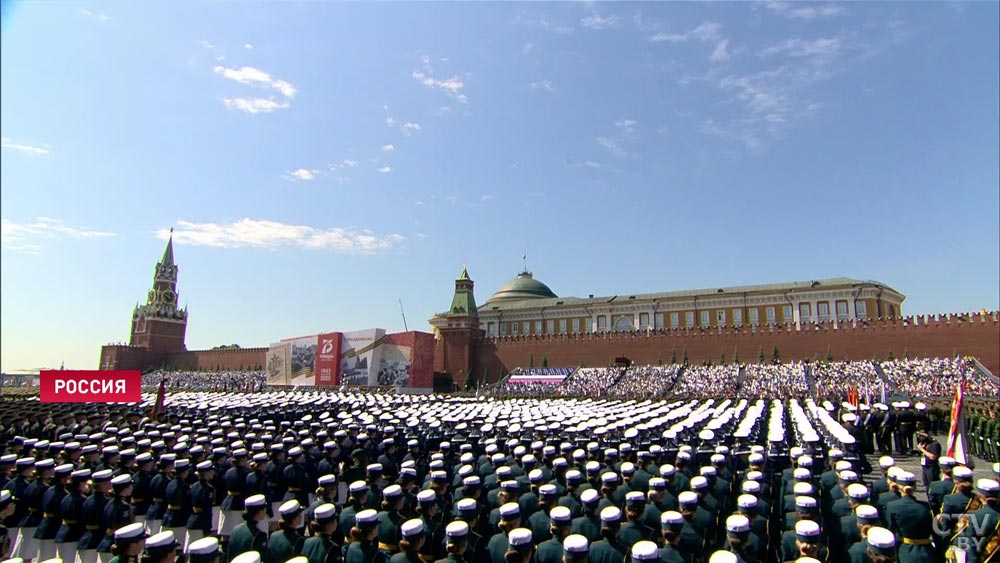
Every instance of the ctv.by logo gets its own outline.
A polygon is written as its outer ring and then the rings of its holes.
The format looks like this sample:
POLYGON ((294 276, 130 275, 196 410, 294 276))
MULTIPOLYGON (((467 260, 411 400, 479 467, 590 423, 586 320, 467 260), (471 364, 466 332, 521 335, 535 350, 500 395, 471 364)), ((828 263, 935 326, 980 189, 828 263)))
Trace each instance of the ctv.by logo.
POLYGON ((952 545, 958 550, 982 552, 988 539, 990 528, 990 522, 984 517, 974 514, 942 514, 933 520, 933 529, 936 535, 946 537, 952 536, 963 519, 967 521, 968 529, 972 531, 972 536, 961 535, 952 540, 952 545))
POLYGON ((333 339, 323 339, 321 352, 320 353, 324 355, 331 354, 333 350, 333 339))

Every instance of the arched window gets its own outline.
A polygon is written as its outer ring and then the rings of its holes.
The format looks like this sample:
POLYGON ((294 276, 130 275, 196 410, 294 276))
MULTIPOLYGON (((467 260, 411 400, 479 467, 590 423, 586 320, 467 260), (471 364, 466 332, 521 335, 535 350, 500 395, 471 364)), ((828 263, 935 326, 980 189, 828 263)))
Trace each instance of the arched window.
POLYGON ((633 329, 632 319, 626 316, 622 316, 615 320, 614 329, 622 331, 629 330, 633 329))

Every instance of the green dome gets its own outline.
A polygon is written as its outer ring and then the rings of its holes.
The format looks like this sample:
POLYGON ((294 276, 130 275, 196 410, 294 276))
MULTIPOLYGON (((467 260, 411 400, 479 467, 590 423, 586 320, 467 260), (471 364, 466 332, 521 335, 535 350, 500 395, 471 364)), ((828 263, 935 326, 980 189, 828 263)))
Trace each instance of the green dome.
POLYGON ((547 285, 533 278, 530 272, 524 271, 514 279, 504 284, 486 303, 489 303, 535 299, 553 298, 557 297, 547 285))

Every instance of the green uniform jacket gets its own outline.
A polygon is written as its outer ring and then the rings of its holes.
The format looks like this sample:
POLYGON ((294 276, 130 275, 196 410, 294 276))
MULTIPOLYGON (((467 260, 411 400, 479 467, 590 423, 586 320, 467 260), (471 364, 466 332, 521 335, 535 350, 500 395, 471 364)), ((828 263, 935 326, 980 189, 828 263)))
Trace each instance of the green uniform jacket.
POLYGON ((564 549, 560 540, 556 538, 552 538, 543 542, 538 546, 533 559, 534 563, 562 563, 564 549))
POLYGON ((982 540, 1000 532, 997 527, 1000 522, 1000 513, 993 507, 987 505, 970 515, 970 524, 966 526, 953 543, 957 547, 965 547, 967 556, 966 563, 981 563, 983 555, 979 550, 984 548, 986 542, 974 540, 982 540), (979 530, 983 531, 982 535, 976 531, 977 526, 973 526, 971 522, 977 522, 979 530))
POLYGON ((899 500, 889 503, 886 514, 887 527, 897 535, 901 540, 898 550, 899 563, 935 563, 939 559, 932 545, 918 545, 906 543, 905 539, 922 540, 929 540, 932 536, 932 515, 929 507, 926 502, 918 501, 912 497, 904 496, 899 500))
POLYGON ((573 520, 571 526, 571 533, 582 535, 588 539, 592 544, 600 539, 600 519, 598 515, 593 513, 588 513, 573 520))
POLYGON ((609 543, 605 538, 599 541, 591 544, 589 551, 589 563, 622 563, 626 558, 626 550, 619 542, 609 543))
POLYGON ((292 530, 278 530, 271 534, 268 541, 268 545, 271 555, 272 563, 285 563, 292 558, 300 554, 305 540, 304 536, 292 530))
POLYGON ((341 546, 335 544, 329 536, 320 535, 306 539, 303 544, 301 554, 309 559, 309 563, 340 563, 342 559, 341 546))
POLYGON ((261 555, 262 563, 272 563, 271 560, 267 534, 254 527, 250 529, 250 523, 244 522, 236 527, 233 531, 230 537, 227 549, 227 560, 231 560, 240 554, 251 551, 256 551, 261 555))

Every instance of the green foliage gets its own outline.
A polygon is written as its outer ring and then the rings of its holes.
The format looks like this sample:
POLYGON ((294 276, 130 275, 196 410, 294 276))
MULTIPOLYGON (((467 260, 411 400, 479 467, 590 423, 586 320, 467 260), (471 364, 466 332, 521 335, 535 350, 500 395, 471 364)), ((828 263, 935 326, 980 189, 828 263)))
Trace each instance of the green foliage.
POLYGON ((474 390, 475 386, 475 378, 470 375, 466 377, 464 389, 467 392, 474 390))
POLYGON ((772 363, 776 363, 780 362, 780 355, 779 350, 776 344, 773 346, 772 353, 772 363))
POLYGON ((886 356, 887 361, 892 361, 896 358, 895 357, 891 346, 888 351, 887 358, 886 356))
POLYGON ((759 347, 758 358, 758 362, 759 364, 763 364, 765 360, 765 356, 762 345, 759 347))
POLYGON ((686 343, 683 348, 682 361, 683 365, 687 365, 689 364, 689 360, 686 343))
POLYGON ((529 368, 534 368, 534 363, 533 352, 529 357, 529 368))
POLYGON ((662 352, 658 351, 657 358, 657 364, 658 366, 662 366, 663 365, 662 358, 662 352))
POLYGON ((720 356, 720 365, 725 365, 726 363, 726 355, 723 351, 720 356))
POLYGON ((542 366, 543 368, 547 368, 548 366, 548 360, 547 356, 543 356, 542 366))
POLYGON ((676 346, 673 346, 671 352, 671 363, 673 364, 677 364, 677 351, 676 346))
POLYGON ((834 357, 832 353, 832 347, 829 343, 828 346, 825 359, 829 363, 834 361, 834 357))
POLYGON ((740 363, 740 359, 738 347, 735 347, 734 349, 733 362, 734 364, 738 364, 740 363))

